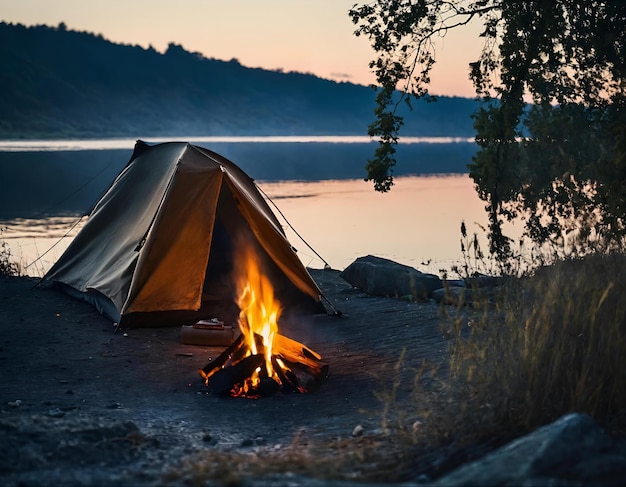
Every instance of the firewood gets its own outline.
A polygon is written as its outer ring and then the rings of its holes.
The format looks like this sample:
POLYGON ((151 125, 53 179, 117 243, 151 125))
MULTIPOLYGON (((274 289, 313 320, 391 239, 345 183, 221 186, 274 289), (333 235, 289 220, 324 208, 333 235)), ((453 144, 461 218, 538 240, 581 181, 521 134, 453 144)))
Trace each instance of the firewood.
POLYGON ((279 391, 286 392, 307 392, 318 388, 321 382, 328 377, 328 365, 323 363, 320 355, 297 341, 278 334, 274 337, 271 360, 273 369, 276 373, 275 377, 268 377, 265 367, 265 350, 263 344, 263 339, 259 334, 254 335, 257 354, 247 356, 251 353, 243 333, 215 360, 199 371, 207 386, 214 392, 218 394, 238 393, 233 390, 244 387, 245 383, 251 379, 257 368, 261 367, 260 379, 254 390, 249 391, 246 395, 265 396, 273 394, 279 391))
POLYGON ((313 360, 321 360, 322 357, 317 353, 296 340, 291 339, 281 334, 277 334, 274 339, 274 347, 278 347, 282 351, 290 350, 289 353, 293 355, 302 355, 313 360))
POLYGON ((320 365, 319 370, 314 370, 301 363, 284 360, 285 364, 290 370, 292 375, 298 383, 300 387, 309 392, 317 389, 323 381, 327 379, 329 372, 329 368, 328 364, 320 365))
POLYGON ((277 374, 283 386, 283 392, 293 392, 299 390, 299 384, 296 376, 288 370, 283 369, 283 367, 279 364, 276 356, 275 355, 271 358, 273 367, 277 374))
MULTIPOLYGON (((309 349, 302 344, 296 341, 276 333, 273 343, 272 354, 282 356, 294 362, 302 362, 317 373, 319 373, 321 365, 317 362, 322 359, 319 354, 309 349)), ((263 349, 263 339, 261 335, 254 333, 257 349, 261 354, 263 349)), ((237 361, 233 356, 233 362, 237 361)))
POLYGON ((319 374, 321 370, 323 364, 316 360, 311 359, 303 355, 291 353, 294 350, 285 350, 279 347, 275 346, 273 350, 274 354, 281 357, 286 360, 292 363, 300 363, 305 366, 311 370, 313 374, 319 374))
POLYGON ((208 378, 208 385, 211 390, 218 394, 228 394, 236 385, 243 385, 244 381, 252 376, 255 370, 259 367, 263 366, 264 362, 264 355, 252 355, 247 357, 235 364, 221 369, 208 378))
POLYGON ((243 335, 239 335, 231 345, 227 348, 214 360, 208 363, 206 366, 199 370, 200 375, 205 381, 216 371, 224 366, 236 351, 243 347, 244 343, 244 339, 243 335))

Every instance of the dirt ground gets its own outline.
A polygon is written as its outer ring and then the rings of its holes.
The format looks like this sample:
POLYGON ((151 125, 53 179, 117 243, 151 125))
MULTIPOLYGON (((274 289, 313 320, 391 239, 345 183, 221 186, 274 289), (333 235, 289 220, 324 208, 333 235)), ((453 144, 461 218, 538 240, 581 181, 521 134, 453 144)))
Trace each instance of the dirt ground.
MULTIPOLYGON (((361 470, 366 458, 354 462, 353 473, 306 470, 307 455, 339 456, 349 442, 364 442, 380 433, 383 405, 376 395, 392 386, 394 366, 405 348, 404 372, 426 360, 444 364, 448 348, 440 330, 439 307, 433 303, 408 303, 395 299, 372 297, 353 289, 334 271, 310 270, 331 304, 344 314, 340 317, 321 315, 301 317, 281 326, 281 333, 303 343, 319 353, 329 365, 330 375, 320 388, 307 394, 280 393, 258 400, 217 396, 208 390, 197 372, 224 349, 180 344, 180 327, 115 331, 112 323, 97 313, 89 304, 75 300, 28 277, 0 279, 0 484, 5 486, 66 485, 216 485, 233 484, 278 485, 266 470, 254 475, 259 457, 282 458, 275 471, 289 485, 321 485, 322 478, 365 478, 361 470), (308 454, 298 454, 298 446, 308 454)), ((392 466, 378 475, 392 482, 411 473, 400 473, 392 466)), ((397 407, 410 409, 409 399, 399 395, 397 407)))

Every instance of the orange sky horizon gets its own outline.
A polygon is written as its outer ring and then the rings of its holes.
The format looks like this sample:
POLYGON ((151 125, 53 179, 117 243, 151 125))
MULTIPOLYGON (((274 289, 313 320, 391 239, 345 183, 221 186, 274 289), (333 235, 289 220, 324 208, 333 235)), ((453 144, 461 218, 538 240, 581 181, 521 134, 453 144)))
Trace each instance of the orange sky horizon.
MULTIPOLYGON (((41 24, 56 26, 63 22, 69 29, 100 34, 111 42, 152 47, 163 53, 170 43, 180 44, 188 51, 201 53, 204 57, 225 60, 236 59, 246 67, 310 73, 322 78, 365 85, 376 83, 368 65, 375 55, 367 39, 354 36, 354 28, 347 11, 357 2, 353 0, 285 0, 234 0, 227 2, 216 0, 180 0, 173 2, 166 0, 91 0, 87 2, 80 0, 0 0, 1 21, 31 26, 41 24)), ((476 96, 468 75, 468 63, 478 57, 482 45, 477 25, 471 25, 439 39, 436 45, 437 64, 432 70, 430 92, 434 95, 472 97, 476 96)))

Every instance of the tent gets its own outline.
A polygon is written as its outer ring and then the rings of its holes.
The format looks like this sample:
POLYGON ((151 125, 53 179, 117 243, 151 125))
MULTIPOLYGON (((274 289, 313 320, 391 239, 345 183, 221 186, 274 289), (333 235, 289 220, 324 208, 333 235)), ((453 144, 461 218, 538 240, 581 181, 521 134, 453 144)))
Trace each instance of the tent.
POLYGON ((232 162, 210 150, 184 142, 171 142, 153 145, 138 140, 130 160, 92 210, 85 225, 43 279, 58 284, 66 291, 91 303, 103 314, 121 326, 140 327, 188 324, 203 319, 215 318, 232 323, 238 315, 232 270, 241 241, 251 247, 274 288, 275 296, 286 311, 305 312, 324 312, 321 292, 288 241, 281 225, 251 178, 232 162))

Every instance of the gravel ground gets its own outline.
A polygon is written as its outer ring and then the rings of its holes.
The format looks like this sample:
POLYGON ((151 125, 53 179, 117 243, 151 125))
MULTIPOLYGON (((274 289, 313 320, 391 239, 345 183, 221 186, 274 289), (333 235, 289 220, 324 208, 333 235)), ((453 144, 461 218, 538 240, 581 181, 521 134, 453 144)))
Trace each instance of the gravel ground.
MULTIPOLYGON (((118 331, 89 305, 73 299, 27 277, 0 279, 0 478, 3 486, 118 485, 337 485, 337 480, 354 483, 383 479, 387 484, 411 480, 414 473, 381 438, 382 412, 384 408, 376 394, 389 389, 398 374, 405 378, 425 360, 446 366, 447 346, 440 330, 439 307, 433 303, 409 303, 398 300, 368 296, 350 287, 335 271, 310 270, 333 307, 343 313, 341 317, 323 315, 294 317, 281 324, 281 333, 316 350, 329 365, 330 375, 320 388, 307 394, 281 393, 258 400, 217 396, 209 391, 196 371, 218 356, 224 349, 180 344, 180 327, 118 331), (403 366, 394 373, 394 367, 405 350, 403 366)), ((410 408, 410 393, 402 388, 393 404, 401 410, 410 408)))

